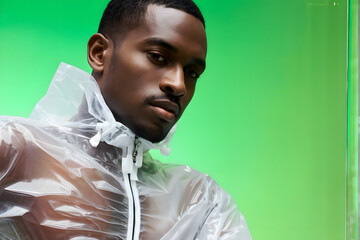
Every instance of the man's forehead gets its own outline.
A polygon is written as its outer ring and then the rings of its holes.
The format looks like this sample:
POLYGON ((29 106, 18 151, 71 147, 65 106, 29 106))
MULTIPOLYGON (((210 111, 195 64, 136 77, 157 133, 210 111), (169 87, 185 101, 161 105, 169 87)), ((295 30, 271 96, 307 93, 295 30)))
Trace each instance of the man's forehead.
POLYGON ((184 24, 183 23, 188 21, 190 18, 195 28, 197 26, 200 31, 204 31, 204 27, 201 21, 195 17, 181 10, 160 5, 150 4, 147 9, 144 15, 144 24, 151 26, 156 26, 157 28, 161 27, 175 29, 183 28, 184 24))
POLYGON ((162 39, 166 42, 174 43, 172 44, 176 45, 180 42, 192 44, 193 46, 197 46, 198 52, 202 52, 202 55, 206 55, 207 47, 207 43, 205 30, 202 22, 193 16, 183 11, 177 9, 165 7, 165 6, 151 4, 149 5, 145 14, 143 22, 139 25, 136 29, 139 35, 145 36, 149 38, 156 39, 162 39))

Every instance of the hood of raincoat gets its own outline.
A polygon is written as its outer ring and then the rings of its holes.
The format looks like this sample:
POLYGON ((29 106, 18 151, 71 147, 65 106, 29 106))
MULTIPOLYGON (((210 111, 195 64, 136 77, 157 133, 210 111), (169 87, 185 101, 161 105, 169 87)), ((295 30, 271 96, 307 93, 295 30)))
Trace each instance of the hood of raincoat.
POLYGON ((173 239, 251 239, 245 220, 228 194, 223 190, 209 177, 186 166, 166 164, 153 160, 148 152, 149 149, 159 149, 165 155, 171 153, 168 145, 176 127, 172 128, 167 137, 159 143, 153 143, 135 136, 130 129, 115 120, 113 115, 105 103, 95 79, 89 74, 72 66, 61 63, 46 94, 35 107, 29 119, 10 117, 0 117, 0 239, 89 239, 173 239))
MULTIPOLYGON (((90 140, 93 147, 97 147, 100 141, 104 141, 108 144, 118 147, 123 147, 128 145, 128 141, 135 137, 134 133, 124 125, 116 121, 112 113, 106 104, 102 96, 98 85, 96 81, 91 75, 84 71, 75 67, 65 63, 61 63, 51 83, 47 93, 37 104, 31 114, 30 119, 34 119, 45 123, 49 125, 64 126, 69 125, 73 128, 91 128, 96 129, 97 133, 90 140)), ((160 149, 164 155, 168 155, 170 152, 168 145, 176 128, 176 124, 169 132, 165 139, 158 143, 152 143, 144 139, 140 138, 145 145, 147 150, 152 149, 160 149)))

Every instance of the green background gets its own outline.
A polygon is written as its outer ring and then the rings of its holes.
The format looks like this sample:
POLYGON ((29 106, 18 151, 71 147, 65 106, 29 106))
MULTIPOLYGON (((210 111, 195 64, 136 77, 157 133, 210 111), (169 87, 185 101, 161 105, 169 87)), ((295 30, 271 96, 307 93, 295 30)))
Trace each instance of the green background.
MULTIPOLYGON (((195 97, 180 121, 178 129, 171 144, 173 151, 169 157, 163 157, 156 153, 164 161, 188 165, 213 177, 235 200, 239 208, 246 218, 253 238, 260 240, 332 240, 345 239, 345 215, 347 111, 346 79, 347 39, 347 8, 345 0, 330 1, 326 0, 225 0, 221 1, 197 0, 206 20, 208 41, 207 71, 199 80, 195 97)), ((75 0, 51 1, 45 0, 22 1, 0 0, 0 115, 14 115, 27 117, 36 103, 45 93, 58 65, 62 61, 90 71, 86 58, 86 46, 88 38, 96 31, 103 10, 108 2, 103 0, 75 0)))

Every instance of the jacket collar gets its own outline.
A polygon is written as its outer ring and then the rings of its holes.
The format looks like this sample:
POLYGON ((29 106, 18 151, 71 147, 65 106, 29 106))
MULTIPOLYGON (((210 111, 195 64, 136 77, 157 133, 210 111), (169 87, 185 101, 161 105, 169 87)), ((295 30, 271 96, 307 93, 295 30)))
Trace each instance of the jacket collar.
MULTIPOLYGON (((65 63, 61 63, 57 70, 48 90, 46 95, 38 102, 29 118, 47 123, 51 125, 60 126, 68 125, 95 129, 93 136, 90 136, 90 143, 93 147, 97 147, 100 142, 100 140, 116 147, 125 147, 134 142, 135 135, 131 130, 121 123, 116 121, 112 113, 106 104, 102 96, 98 85, 95 79, 87 72, 65 63), (81 110, 84 100, 87 106, 86 116, 91 116, 86 118, 74 118, 81 110)), ((158 143, 153 143, 143 138, 139 138, 142 144, 144 153, 150 149, 159 149, 163 155, 168 155, 171 151, 168 146, 177 126, 175 124, 164 140, 158 143)))

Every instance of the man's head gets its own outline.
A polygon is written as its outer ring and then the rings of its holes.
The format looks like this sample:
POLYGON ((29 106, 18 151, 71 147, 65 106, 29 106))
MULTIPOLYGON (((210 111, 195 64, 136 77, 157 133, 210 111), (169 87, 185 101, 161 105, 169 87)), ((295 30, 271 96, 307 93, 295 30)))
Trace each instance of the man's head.
POLYGON ((122 1, 110 1, 100 23, 99 32, 91 37, 88 44, 88 61, 93 70, 93 75, 99 85, 104 98, 117 121, 123 123, 139 136, 154 142, 161 141, 180 117, 193 96, 197 79, 204 70, 207 46, 203 19, 199 10, 192 1, 176 0, 160 1, 130 0, 122 1))
POLYGON ((199 9, 196 5, 192 0, 111 0, 104 11, 103 15, 100 22, 98 32, 102 34, 107 36, 112 37, 112 35, 120 34, 138 26, 144 19, 148 5, 152 4, 169 8, 173 8, 187 13, 195 17, 202 22, 205 28, 205 22, 203 17, 199 9))

